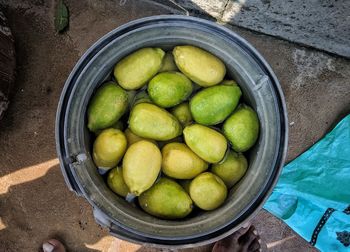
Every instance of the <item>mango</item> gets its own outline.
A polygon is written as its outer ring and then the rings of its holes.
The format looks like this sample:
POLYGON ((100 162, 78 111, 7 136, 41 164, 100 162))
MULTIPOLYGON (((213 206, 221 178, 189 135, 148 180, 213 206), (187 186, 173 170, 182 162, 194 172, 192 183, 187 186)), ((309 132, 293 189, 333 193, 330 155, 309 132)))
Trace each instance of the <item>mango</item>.
POLYGON ((187 126, 188 125, 193 121, 189 106, 188 102, 185 102, 178 105, 171 109, 171 113, 176 117, 183 127, 187 126))
POLYGON ((211 172, 218 176, 222 179, 225 184, 227 188, 230 188, 236 184, 244 175, 245 174, 248 167, 248 163, 246 158, 245 157, 242 153, 237 153, 231 150, 228 154, 226 159, 225 159, 223 163, 213 164, 211 168, 211 172))
POLYGON ((137 93, 134 97, 133 102, 132 100, 132 104, 131 108, 132 107, 140 103, 153 103, 151 99, 146 91, 141 91, 137 93))
POLYGON ((110 189, 117 194, 123 197, 127 197, 126 196, 129 192, 129 190, 127 186, 124 181, 122 169, 121 167, 115 167, 109 171, 107 178, 107 183, 110 189))
POLYGON ((129 122, 129 127, 133 133, 141 137, 162 141, 169 140, 178 136, 182 134, 182 129, 181 125, 177 119, 171 114, 167 111, 153 104, 147 103, 139 103, 133 107, 130 115, 129 122))
POLYGON ((224 63, 220 59, 208 52, 200 48, 194 46, 186 45, 184 46, 176 46, 173 50, 173 54, 175 62, 180 71, 188 77, 194 82, 203 87, 207 87, 215 85, 222 81, 226 73, 226 69, 224 63))
POLYGON ((215 163, 220 162, 224 158, 227 147, 227 142, 225 137, 220 133, 215 130, 205 126, 198 124, 193 124, 186 127, 183 131, 185 141, 189 148, 200 157, 204 160, 210 163, 215 163))
POLYGON ((101 169, 109 169, 116 166, 122 158, 126 150, 127 145, 127 141, 125 136, 122 131, 113 128, 109 128, 102 131, 97 137, 94 142, 93 147, 93 159, 95 164, 101 169))
POLYGON ((210 172, 206 172, 199 175, 195 178, 191 182, 189 190, 190 190, 190 196, 194 203, 200 208, 204 210, 213 210, 217 208, 223 204, 227 196, 227 189, 223 181, 217 176, 210 172))
POLYGON ((171 52, 166 52, 166 53, 163 59, 161 68, 160 68, 159 72, 172 71, 177 71, 178 69, 175 63, 173 56, 171 52))
POLYGON ((181 186, 174 181, 170 179, 166 178, 160 178, 150 189, 141 194, 138 198, 139 203, 142 209, 148 213, 152 215, 160 218, 169 219, 177 219, 186 217, 191 212, 193 207, 193 203, 191 199, 181 186))
POLYGON ((133 144, 139 141, 143 140, 147 140, 157 145, 156 141, 154 141, 154 140, 141 137, 135 134, 134 134, 129 128, 125 130, 124 133, 127 139, 128 147, 133 144))
POLYGON ((132 53, 125 57, 117 63, 114 69, 114 75, 119 85, 125 89, 129 90, 133 90, 138 89, 145 85, 159 70, 161 67, 163 58, 165 53, 162 49, 158 48, 142 48, 132 53))
POLYGON ((183 137, 182 136, 181 134, 180 136, 178 136, 172 139, 164 141, 158 141, 157 144, 159 147, 159 148, 163 148, 166 145, 170 143, 176 142, 181 143, 185 142, 184 141, 183 137))
POLYGON ((177 179, 189 179, 193 178, 204 171, 208 168, 208 164, 202 159, 198 156, 189 148, 185 144, 181 143, 169 143, 163 147, 162 152, 162 172, 168 176, 177 179))
POLYGON ((127 150, 124 157, 123 162, 123 176, 124 180, 130 191, 132 193, 138 196, 152 186, 156 180, 159 174, 161 167, 162 158, 161 153, 157 146, 153 143, 145 140, 141 140, 131 145, 127 150))
POLYGON ((150 97, 154 103, 161 107, 166 108, 172 107, 180 103, 185 100, 191 95, 192 91, 192 84, 191 80, 181 73, 177 72, 163 72, 158 74, 149 81, 148 88, 148 93, 150 97))
MULTIPOLYGON (((122 131, 123 131, 123 130, 125 126, 124 122, 122 120, 118 120, 118 121, 109 127, 110 128, 118 129, 122 131)), ((104 129, 100 129, 95 131, 95 135, 98 136, 103 130, 104 129)))
POLYGON ((232 149, 238 152, 242 152, 246 151, 252 147, 255 143, 258 137, 259 133, 259 120, 257 115, 255 111, 250 107, 246 105, 242 104, 236 109, 233 113, 224 123, 222 128, 225 135, 232 145, 232 149))
POLYGON ((222 85, 227 85, 231 86, 232 84, 232 86, 237 85, 236 81, 232 80, 226 80, 228 79, 224 80, 219 84, 222 85))
POLYGON ((90 131, 95 132, 100 129, 104 129, 111 126, 119 120, 126 111, 128 106, 128 96, 125 90, 116 84, 112 82, 108 82, 99 88, 95 94, 92 98, 88 106, 87 114, 88 118, 88 127, 90 131))
POLYGON ((190 110, 193 117, 196 122, 205 125, 214 125, 220 123, 226 119, 234 110, 237 106, 242 93, 240 89, 237 85, 219 85, 207 88, 206 88, 197 93, 190 101, 190 110))

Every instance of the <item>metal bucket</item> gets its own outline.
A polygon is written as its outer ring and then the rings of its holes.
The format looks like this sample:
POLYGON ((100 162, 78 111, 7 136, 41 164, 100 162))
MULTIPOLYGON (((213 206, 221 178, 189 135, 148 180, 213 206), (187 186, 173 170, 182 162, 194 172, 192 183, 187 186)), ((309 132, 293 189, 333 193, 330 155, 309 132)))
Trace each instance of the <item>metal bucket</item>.
POLYGON ((81 58, 72 71, 65 84, 58 107, 56 123, 56 144, 62 172, 68 187, 79 195, 86 198, 93 208, 96 221, 100 224, 109 228, 111 234, 128 241, 165 247, 190 247, 211 243, 227 236, 236 230, 259 210, 269 195, 279 176, 287 150, 287 113, 283 95, 277 79, 270 67, 259 53, 246 41, 230 30, 212 22, 193 17, 170 15, 148 17, 130 22, 110 32, 95 43, 81 58), (160 47, 166 50, 180 44, 191 44, 202 48, 221 58, 226 65, 228 75, 237 81, 243 92, 243 99, 257 111, 260 121, 261 130, 257 145, 248 153, 249 169, 238 185, 231 189, 224 205, 213 211, 199 211, 184 220, 163 220, 151 216, 114 194, 108 187, 92 161, 91 152, 92 137, 86 127, 86 111, 88 103, 96 88, 109 78, 116 62, 133 51, 145 47, 160 47))

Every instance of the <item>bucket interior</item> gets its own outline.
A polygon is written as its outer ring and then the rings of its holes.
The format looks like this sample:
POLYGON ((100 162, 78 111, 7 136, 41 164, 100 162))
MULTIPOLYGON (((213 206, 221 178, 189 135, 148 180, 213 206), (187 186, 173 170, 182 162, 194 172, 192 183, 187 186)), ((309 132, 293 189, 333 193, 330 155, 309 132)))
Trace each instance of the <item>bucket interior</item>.
POLYGON ((85 55, 71 75, 71 88, 66 92, 67 102, 64 123, 64 141, 66 158, 81 156, 80 161, 69 164, 80 189, 89 202, 100 210, 111 219, 114 224, 143 237, 154 238, 166 241, 173 241, 191 238, 196 238, 217 232, 227 226, 237 227, 258 208, 265 197, 277 175, 279 168, 279 160, 283 154, 281 150, 283 140, 283 116, 281 110, 280 97, 270 73, 256 56, 249 51, 241 41, 219 29, 193 22, 173 22, 169 21, 142 23, 119 33, 115 31, 107 35, 98 42, 85 55), (210 52, 218 57, 225 63, 227 70, 227 76, 235 80, 242 90, 244 102, 254 108, 258 115, 260 122, 260 131, 259 138, 256 144, 246 155, 249 167, 245 175, 236 186, 230 190, 225 203, 217 209, 212 211, 201 211, 197 209, 184 219, 176 220, 165 220, 154 217, 146 213, 135 204, 130 204, 110 190, 94 164, 91 157, 93 136, 87 129, 86 109, 90 99, 98 87, 105 81, 111 79, 111 75, 114 65, 123 57, 138 49, 145 47, 159 47, 167 51, 177 45, 194 45, 210 52))

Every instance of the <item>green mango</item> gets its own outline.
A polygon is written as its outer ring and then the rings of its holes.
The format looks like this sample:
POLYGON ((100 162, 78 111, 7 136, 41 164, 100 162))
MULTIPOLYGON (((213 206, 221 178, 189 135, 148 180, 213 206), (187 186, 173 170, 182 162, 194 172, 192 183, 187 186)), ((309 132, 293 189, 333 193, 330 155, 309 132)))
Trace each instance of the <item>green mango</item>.
POLYGON ((237 85, 219 85, 207 88, 206 88, 198 92, 190 101, 190 110, 193 117, 196 122, 205 125, 214 125, 220 123, 226 119, 234 110, 237 106, 242 93, 240 89, 237 85))
POLYGON ((183 143, 169 143, 163 147, 162 152, 162 172, 168 176, 177 179, 191 179, 204 171, 208 168, 208 164, 183 143))
POLYGON ((221 178, 224 182, 227 188, 230 188, 236 184, 244 175, 248 167, 248 163, 246 158, 245 157, 242 153, 237 153, 231 150, 228 154, 226 159, 221 163, 215 164, 213 164, 211 168, 211 172, 215 174, 221 178))
POLYGON ((166 53, 163 59, 162 65, 159 71, 159 72, 172 71, 178 71, 178 69, 174 61, 174 60, 173 56, 171 52, 166 52, 166 53))
POLYGON ((171 113, 178 119, 182 126, 184 126, 184 127, 188 125, 193 121, 189 106, 188 102, 185 102, 178 105, 171 109, 171 113))
POLYGON ((107 178, 107 183, 110 189, 117 194, 123 197, 127 197, 125 196, 129 193, 129 189, 125 183, 123 176, 122 168, 120 167, 116 167, 109 171, 107 178))
POLYGON ((224 80, 219 84, 222 85, 227 85, 231 86, 232 84, 232 86, 237 85, 236 81, 232 80, 224 80))
POLYGON ((178 136, 182 134, 182 128, 178 120, 171 114, 167 111, 153 104, 147 103, 139 103, 133 107, 130 115, 129 122, 129 127, 133 133, 141 137, 162 141, 169 140, 178 136))
POLYGON ((177 66, 183 74, 184 74, 188 77, 194 82, 203 87, 213 86, 221 82, 226 74, 226 69, 224 63, 220 59, 208 52, 200 48, 188 45, 183 46, 176 46, 173 50, 173 55, 177 66))
POLYGON ((163 72, 158 74, 149 81, 148 88, 148 93, 150 97, 154 103, 161 107, 166 108, 172 107, 184 101, 191 95, 192 91, 192 84, 191 80, 181 73, 177 72, 163 72))
POLYGON ((154 140, 141 137, 135 134, 129 129, 129 128, 125 130, 124 133, 127 139, 128 147, 133 144, 139 141, 143 140, 147 140, 157 145, 157 142, 154 140))
POLYGON ((172 139, 164 141, 157 141, 157 143, 159 147, 159 148, 163 148, 166 145, 170 143, 176 142, 181 143, 185 142, 184 141, 183 137, 182 136, 181 134, 180 136, 178 136, 172 139))
POLYGON ((102 131, 97 137, 94 142, 93 147, 93 158, 95 165, 101 169, 110 169, 116 166, 122 158, 126 150, 127 146, 127 141, 125 136, 123 132, 117 129, 111 128, 102 131))
POLYGON ((112 82, 108 82, 99 88, 95 94, 92 98, 88 106, 87 114, 88 118, 88 127, 90 131, 95 132, 100 129, 104 129, 110 127, 119 120, 126 111, 128 106, 128 96, 125 90, 116 84, 112 82))
POLYGON ((193 124, 186 127, 183 131, 184 138, 186 143, 192 151, 204 160, 210 163, 217 163, 221 161, 224 157, 227 149, 227 142, 225 137, 220 133, 215 130, 205 126, 198 124, 193 124))
POLYGON ((189 196, 181 186, 174 181, 170 179, 162 177, 158 180, 150 189, 141 194, 138 198, 139 203, 142 209, 148 213, 152 215, 160 218, 169 219, 177 219, 186 217, 192 210, 193 206, 193 202, 189 196))
POLYGON ((257 115, 255 111, 250 107, 243 104, 238 107, 230 117, 224 122, 223 127, 223 131, 225 135, 232 145, 232 149, 238 152, 242 152, 246 151, 252 147, 255 143, 258 137, 259 133, 259 120, 257 115))
POLYGON ((117 63, 114 69, 114 76, 121 87, 128 90, 133 90, 138 89, 145 85, 159 70, 161 67, 163 58, 165 53, 162 49, 158 48, 142 48, 130 54, 121 60, 117 63))
POLYGON ((217 208, 223 204, 227 196, 227 189, 223 181, 217 176, 210 172, 206 172, 199 175, 191 181, 190 188, 189 187, 190 192, 190 196, 194 203, 200 208, 204 210, 213 210, 217 208))
POLYGON ((146 91, 141 91, 139 92, 135 95, 133 100, 132 104, 131 108, 132 107, 140 103, 153 103, 151 99, 146 91))
POLYGON ((150 188, 156 180, 160 172, 162 159, 161 153, 157 146, 153 143, 145 140, 141 140, 131 145, 127 150, 124 156, 123 161, 123 176, 124 180, 130 191, 132 193, 138 196, 143 192, 150 188))

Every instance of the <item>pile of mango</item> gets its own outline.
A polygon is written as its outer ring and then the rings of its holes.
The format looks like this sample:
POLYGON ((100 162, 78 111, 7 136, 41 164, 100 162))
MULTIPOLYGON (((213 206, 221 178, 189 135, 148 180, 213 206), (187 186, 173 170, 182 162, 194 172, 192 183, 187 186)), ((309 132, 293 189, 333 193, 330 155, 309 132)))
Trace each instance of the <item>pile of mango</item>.
POLYGON ((188 45, 174 47, 172 52, 165 52, 159 48, 142 48, 126 56, 115 65, 113 73, 113 80, 100 86, 90 101, 87 112, 88 120, 88 129, 97 135, 93 145, 93 160, 99 169, 108 170, 107 183, 111 190, 123 198, 129 195, 137 196, 137 202, 144 211, 159 218, 172 219, 183 218, 190 214, 194 207, 209 211, 217 208, 223 204, 228 194, 228 190, 234 186, 246 172, 249 163, 243 153, 251 148, 256 142, 259 132, 259 121, 256 113, 250 106, 240 103, 242 91, 235 81, 226 79, 226 67, 219 58, 200 48, 188 45))

